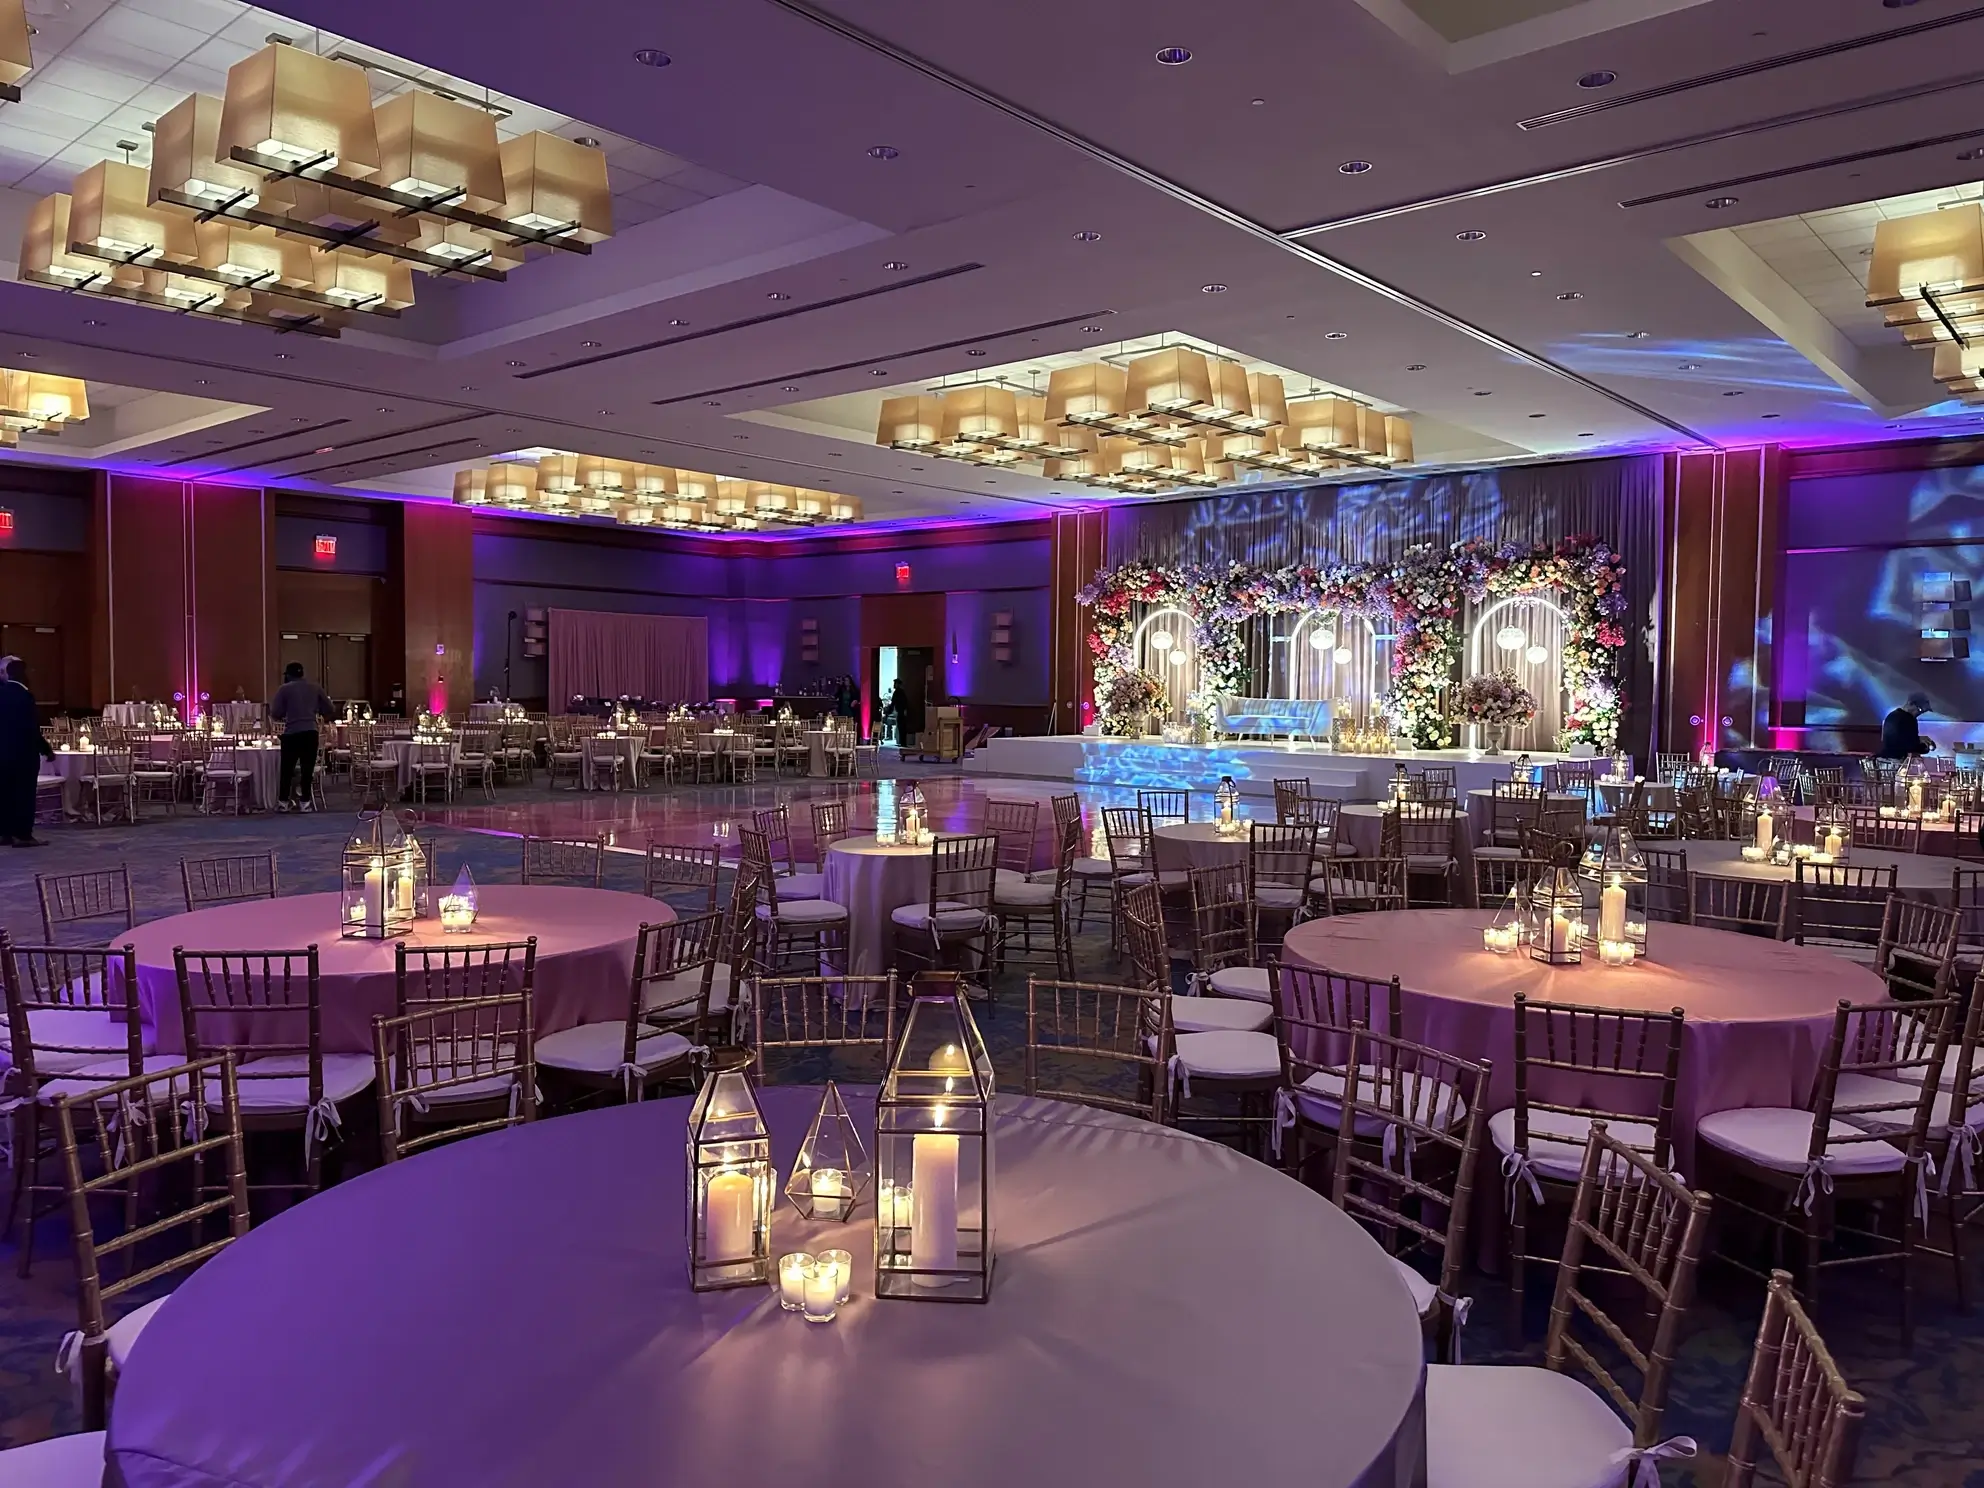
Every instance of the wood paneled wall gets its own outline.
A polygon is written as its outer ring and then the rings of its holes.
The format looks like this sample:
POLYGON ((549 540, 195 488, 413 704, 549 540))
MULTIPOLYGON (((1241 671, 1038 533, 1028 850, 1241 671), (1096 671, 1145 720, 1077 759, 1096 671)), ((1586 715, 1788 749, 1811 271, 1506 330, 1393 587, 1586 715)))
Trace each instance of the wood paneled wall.
POLYGON ((87 553, 0 550, 0 625, 51 626, 60 631, 63 663, 61 676, 31 675, 30 684, 40 703, 63 707, 88 707, 91 695, 92 591, 87 553))
POLYGON ((1783 556, 1780 533, 1786 489, 1785 462, 1781 446, 1669 455, 1666 459, 1661 635, 1656 673, 1661 687, 1657 748, 1676 751, 1768 745, 1770 737, 1771 625, 1783 556))
POLYGON ((1093 703, 1093 657, 1087 644, 1088 616, 1075 601, 1075 594, 1091 580, 1104 563, 1107 514, 1101 510, 1057 514, 1053 520, 1050 592, 1051 656, 1049 733, 1080 733, 1093 703))
POLYGON ((408 711, 416 712, 423 707, 464 716, 473 699, 474 587, 473 510, 429 503, 402 503, 396 572, 401 601, 408 711))

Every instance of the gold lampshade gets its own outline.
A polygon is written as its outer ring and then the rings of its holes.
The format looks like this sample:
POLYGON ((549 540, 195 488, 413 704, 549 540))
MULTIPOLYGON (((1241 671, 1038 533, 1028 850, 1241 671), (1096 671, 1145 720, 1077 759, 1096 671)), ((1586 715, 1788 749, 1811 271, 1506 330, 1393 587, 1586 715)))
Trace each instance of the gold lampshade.
POLYGON ((675 472, 675 491, 683 500, 708 506, 714 501, 716 494, 716 478, 705 473, 677 468, 675 472))
POLYGON ((620 492, 628 487, 628 471, 626 462, 590 455, 579 455, 577 463, 577 479, 580 486, 588 490, 607 492, 620 492))
POLYGON ((193 223, 197 260, 201 267, 243 284, 313 288, 317 271, 312 250, 306 241, 265 228, 223 219, 193 223))
POLYGON ((1933 348, 1932 375, 1953 392, 1966 393, 1984 389, 1984 346, 1960 346, 1954 342, 1940 341, 1933 348))
POLYGON ((714 514, 720 518, 729 519, 748 514, 751 510, 750 483, 743 480, 719 477, 715 479, 716 492, 714 500, 711 504, 714 514))
POLYGON ((538 505, 549 510, 569 509, 573 497, 579 489, 577 477, 577 455, 570 453, 553 453, 539 457, 536 468, 536 493, 538 505))
POLYGON ((118 161, 102 160, 78 174, 72 184, 70 216, 71 245, 140 264, 191 263, 197 258, 191 217, 173 211, 153 209, 148 203, 148 178, 146 169, 118 161))
POLYGON ((1237 421, 1259 427, 1280 427, 1286 423, 1288 414, 1285 384, 1279 375, 1271 373, 1251 373, 1248 382, 1253 414, 1237 421))
POLYGON ((367 75, 359 66, 312 54, 286 44, 272 43, 229 69, 216 141, 216 157, 227 161, 236 147, 298 163, 310 162, 350 176, 373 177, 379 172, 380 154, 367 75))
POLYGON ((614 514, 616 521, 623 525, 636 526, 646 526, 657 525, 657 508, 651 505, 629 502, 615 507, 614 514))
POLYGON ((1014 448, 1029 451, 1041 450, 1049 441, 1049 428, 1045 419, 1045 397, 1026 395, 1015 395, 1016 429, 1008 441, 1014 448))
POLYGON ((1167 457, 1164 448, 1146 445, 1136 438, 1126 436, 1106 436, 1099 439, 1096 461, 1096 479, 1145 476, 1167 457))
POLYGON ((1239 462, 1249 464, 1275 464, 1280 454, 1279 430, 1271 427, 1246 432, 1223 435, 1216 441, 1217 457, 1222 462, 1239 462))
POLYGON ((0 83, 17 84, 32 68, 29 25, 23 0, 0 0, 0 83))
POLYGON ((1253 398, 1249 376, 1239 363, 1217 357, 1207 358, 1210 388, 1208 416, 1248 424, 1253 421, 1253 398))
POLYGON ((1124 370, 1107 363, 1093 363, 1053 371, 1050 376, 1046 400, 1045 417, 1050 424, 1101 423, 1120 416, 1125 409, 1126 377, 1124 370))
POLYGON ((90 415, 86 385, 81 379, 36 373, 29 375, 26 391, 26 411, 31 418, 41 424, 77 423, 87 420, 90 415))
POLYGON ((1963 206, 1878 222, 1868 271, 1866 304, 1880 306, 1918 297, 1923 287, 1938 294, 1984 289, 1984 207, 1974 202, 1963 206))
POLYGON ((1050 459, 1079 462, 1095 454, 1097 437, 1093 428, 1078 424, 1073 425, 1057 424, 1044 417, 1045 442, 1039 452, 1050 459))
POLYGON ((268 179, 262 184, 261 209, 282 214, 296 223, 306 223, 336 233, 362 233, 369 238, 411 245, 427 227, 428 220, 412 215, 402 216, 372 199, 316 181, 301 179, 268 179))
POLYGON ((574 509, 583 514, 598 515, 611 513, 617 504, 618 493, 582 488, 570 498, 574 509))
MULTIPOLYGON (((512 241, 462 223, 434 217, 416 217, 406 220, 414 225, 411 234, 396 240, 452 263, 473 263, 504 271, 517 268, 523 261, 522 249, 512 241)), ((436 268, 420 265, 424 272, 442 272, 436 268)))
POLYGON ((1408 418, 1397 415, 1387 415, 1384 419, 1384 425, 1387 457, 1390 464, 1410 464, 1414 459, 1412 425, 1408 418))
POLYGON ((155 204, 163 200, 162 192, 171 190, 207 203, 234 202, 241 206, 255 206, 261 189, 262 173, 238 163, 217 158, 220 121, 224 106, 221 99, 199 93, 189 95, 155 121, 152 143, 152 157, 148 175, 148 199, 155 204))
POLYGON ((22 277, 60 284, 78 286, 112 278, 127 284, 141 283, 142 271, 136 267, 115 269, 103 262, 74 254, 70 248, 71 197, 66 193, 54 193, 35 201, 24 227, 19 261, 22 277))
POLYGON ((660 523, 671 526, 701 526, 707 523, 707 509, 703 502, 673 498, 665 501, 655 508, 660 523))
POLYGON ((491 498, 488 487, 490 471, 486 468, 458 470, 455 474, 453 482, 453 502, 465 506, 482 506, 490 504, 491 498))
POLYGON ((526 461, 493 462, 486 471, 486 491, 491 503, 513 508, 527 508, 532 504, 537 490, 538 468, 526 461))
POLYGON ((1191 348, 1172 346, 1132 361, 1126 371, 1125 408, 1138 412, 1161 412, 1203 408, 1211 402, 1211 378, 1205 357, 1191 348))
POLYGON ((800 487, 794 489, 793 513, 796 518, 806 521, 819 521, 826 517, 832 497, 826 492, 800 487))
POLYGON ((628 493, 635 502, 643 504, 657 504, 675 493, 675 473, 670 467, 635 462, 628 467, 627 486, 628 493))
POLYGON ((372 112, 379 150, 379 179, 393 189, 486 213, 498 210, 506 198, 495 116, 482 109, 420 89, 411 89, 378 105, 372 112))
POLYGON ((1012 390, 986 385, 949 390, 944 396, 944 441, 949 444, 976 444, 1014 437, 1019 429, 1016 397, 1012 390))
POLYGON ((853 522, 861 520, 863 509, 859 498, 837 494, 829 494, 828 515, 830 520, 841 522, 853 522))
POLYGON ((1387 460, 1389 447, 1384 413, 1365 405, 1358 405, 1357 439, 1350 452, 1375 460, 1387 460))
POLYGON ((1303 399, 1288 405, 1281 440, 1282 449, 1292 455, 1300 451, 1337 451, 1356 447, 1359 439, 1359 406, 1342 396, 1327 395, 1303 399))
POLYGON ((503 219, 527 230, 553 233, 570 228, 572 236, 591 244, 612 235, 611 203, 606 161, 602 152, 539 130, 502 142, 500 156, 504 186, 503 219))
POLYGON ((760 517, 783 518, 792 512, 795 504, 795 493, 791 487, 767 482, 751 482, 747 484, 751 512, 760 517))
POLYGON ((1205 468, 1207 484, 1221 486, 1237 484, 1241 477, 1242 468, 1231 461, 1206 461, 1205 468))
POLYGON ((879 419, 876 440, 878 445, 907 449, 928 448, 943 438, 944 418, 944 399, 936 395, 925 394, 884 398, 879 419))
POLYGON ((1190 484, 1203 484, 1206 478, 1202 439, 1193 438, 1164 448, 1160 452, 1164 462, 1158 468, 1162 472, 1190 484))
POLYGON ((320 295, 351 308, 375 308, 404 309, 413 305, 413 276, 410 266, 402 260, 344 249, 313 253, 314 287, 320 295))

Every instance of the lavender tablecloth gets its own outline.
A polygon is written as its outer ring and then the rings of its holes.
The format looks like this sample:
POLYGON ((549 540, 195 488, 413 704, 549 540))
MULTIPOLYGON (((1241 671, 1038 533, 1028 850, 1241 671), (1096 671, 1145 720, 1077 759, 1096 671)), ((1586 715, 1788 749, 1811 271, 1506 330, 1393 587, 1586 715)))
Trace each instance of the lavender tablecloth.
MULTIPOLYGON (((1856 846, 1850 852, 1849 867, 1896 867, 1896 891, 1904 898, 1950 906, 1953 902, 1953 869, 1957 866, 1949 857, 1886 851, 1856 846)), ((1794 878, 1794 867, 1765 861, 1753 862, 1743 859, 1741 841, 1689 840, 1677 843, 1654 843, 1659 847, 1677 847, 1685 851, 1690 871, 1716 877, 1787 882, 1794 878)))
MULTIPOLYGON (((1378 857, 1381 851, 1385 808, 1374 804, 1349 804, 1340 807, 1336 837, 1337 842, 1350 842, 1359 857, 1378 857)), ((1478 902, 1474 865, 1472 817, 1467 811, 1453 810, 1452 851, 1457 863, 1453 892, 1456 903, 1471 907, 1478 902)))
MULTIPOLYGON (((373 1015, 395 1013, 395 942, 339 938, 338 895, 319 893, 221 906, 148 922, 119 940, 137 948, 140 1005, 144 1019, 158 1029, 158 1050, 170 1053, 184 1050, 173 950, 299 949, 315 942, 319 948, 323 1044, 325 1051, 371 1053, 373 1015)), ((539 1035, 588 1022, 625 1020, 638 928, 676 918, 667 904, 641 895, 562 886, 481 885, 476 927, 471 935, 443 935, 437 919, 418 920, 407 945, 452 946, 538 937, 532 1016, 539 1035)), ((291 1018, 275 1036, 294 1039, 295 1023, 291 1018)))
POLYGON ((931 883, 932 848, 885 845, 868 836, 844 839, 830 844, 826 858, 824 898, 848 908, 848 974, 873 975, 885 973, 893 963, 893 910, 908 905, 928 902, 931 883))
MULTIPOLYGON (((470 1139, 336 1186, 241 1240, 189 1277, 146 1327, 122 1372, 109 1438, 110 1482, 140 1488, 379 1483, 670 1488, 922 1488, 1201 1487, 1299 1482, 1307 1488, 1392 1488, 1424 1479, 1423 1350, 1411 1303, 1377 1244, 1324 1198, 1230 1149, 1170 1129, 1062 1103, 1006 1097, 999 1105, 995 1202, 998 1266, 987 1305, 935 1305, 873 1298, 872 1199, 845 1226, 806 1222, 776 1200, 772 1253, 839 1246, 854 1254, 852 1299, 834 1323, 814 1326, 781 1311, 769 1289, 691 1293, 683 1263, 685 1098, 619 1106, 470 1139)), ((794 1086, 761 1092, 776 1164, 787 1173, 820 1093, 794 1086)), ((849 1091, 855 1121, 872 1134, 872 1100, 849 1091)))
POLYGON ((1549 967, 1521 952, 1499 957, 1483 949, 1481 933, 1493 916, 1476 910, 1415 910, 1340 916, 1297 925, 1283 942, 1286 962, 1364 977, 1401 979, 1403 1037, 1474 1059, 1492 1060, 1490 1112, 1513 1104, 1513 995, 1617 1009, 1685 1009, 1686 1022, 1676 1108, 1676 1155, 1680 1170, 1690 1173, 1695 1125, 1704 1115, 1740 1106, 1799 1106, 1808 1097, 1838 1001, 1871 1001, 1887 995, 1875 972, 1824 950, 1728 932, 1662 923, 1650 927, 1650 958, 1623 968, 1603 968, 1594 959, 1577 967, 1549 967))
POLYGON ((1159 826, 1152 831, 1152 849, 1158 871, 1162 873, 1185 872, 1192 869, 1246 863, 1249 851, 1249 838, 1245 834, 1235 837, 1221 836, 1211 822, 1159 826))
MULTIPOLYGON (((1465 794, 1465 807, 1468 817, 1468 831, 1470 844, 1483 845, 1493 822, 1493 792, 1489 790, 1473 790, 1465 794)), ((1584 796, 1553 792, 1546 799, 1555 807, 1571 804, 1583 810, 1586 804, 1584 796)))

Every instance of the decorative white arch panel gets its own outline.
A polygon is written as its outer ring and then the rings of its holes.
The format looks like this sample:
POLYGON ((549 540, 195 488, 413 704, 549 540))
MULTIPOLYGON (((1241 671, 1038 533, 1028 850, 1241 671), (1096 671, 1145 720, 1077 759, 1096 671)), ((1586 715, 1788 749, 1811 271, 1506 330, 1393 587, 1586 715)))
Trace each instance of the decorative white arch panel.
POLYGON ((1466 675, 1508 670, 1537 698, 1538 712, 1529 727, 1511 730, 1509 745, 1515 750, 1553 750, 1566 712, 1561 656, 1568 625, 1564 611, 1553 599, 1541 594, 1508 595, 1487 606, 1477 617, 1468 637, 1466 675))
POLYGON ((1165 704, 1170 720, 1181 722, 1186 718, 1186 700, 1199 688, 1200 668, 1198 650, 1194 640, 1194 620, 1188 612, 1176 607, 1163 607, 1144 616, 1133 633, 1132 646, 1137 666, 1162 680, 1165 686, 1165 704))

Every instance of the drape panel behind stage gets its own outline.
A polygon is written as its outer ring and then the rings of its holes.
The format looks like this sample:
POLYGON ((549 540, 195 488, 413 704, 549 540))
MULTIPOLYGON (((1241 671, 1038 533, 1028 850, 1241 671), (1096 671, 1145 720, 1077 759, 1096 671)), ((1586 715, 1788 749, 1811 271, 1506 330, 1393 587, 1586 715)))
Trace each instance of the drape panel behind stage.
POLYGON ((1627 645, 1620 660, 1621 681, 1628 703, 1624 732, 1626 744, 1640 754, 1647 751, 1653 710, 1658 578, 1661 548, 1661 459, 1654 455, 1524 466, 1431 476, 1249 492, 1110 510, 1105 554, 1109 567, 1134 559, 1162 566, 1235 561, 1269 568, 1301 563, 1318 565, 1394 558, 1418 543, 1447 546, 1467 539, 1533 545, 1580 534, 1594 534, 1622 556, 1627 566, 1627 645))
POLYGON ((549 612, 548 685, 551 710, 563 712, 573 697, 636 697, 659 703, 708 700, 709 692, 708 626, 706 617, 615 613, 553 609, 549 612))

